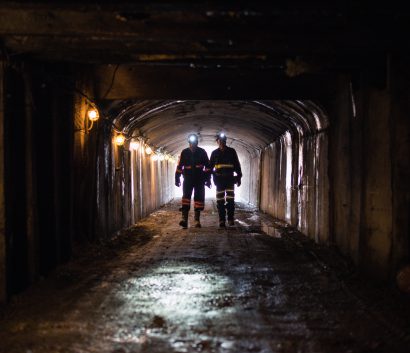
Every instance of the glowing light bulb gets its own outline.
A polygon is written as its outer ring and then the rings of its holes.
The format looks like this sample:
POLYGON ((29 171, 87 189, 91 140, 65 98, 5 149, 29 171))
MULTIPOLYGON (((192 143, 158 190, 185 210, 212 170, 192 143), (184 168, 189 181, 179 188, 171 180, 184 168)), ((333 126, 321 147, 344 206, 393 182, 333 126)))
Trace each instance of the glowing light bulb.
POLYGON ((97 121, 99 118, 99 114, 97 110, 93 108, 91 109, 89 109, 87 113, 89 120, 95 122, 93 121, 97 121))
POLYGON ((165 158, 163 154, 160 154, 158 158, 160 162, 161 161, 164 161, 165 158))
POLYGON ((139 143, 135 141, 132 141, 130 144, 130 149, 133 150, 138 150, 139 146, 139 143))
POLYGON ((167 153, 165 156, 165 160, 167 161, 170 160, 170 157, 167 153))
POLYGON ((157 154, 153 154, 151 158, 152 161, 157 161, 158 159, 158 155, 157 154))
POLYGON ((125 140, 125 139, 124 135, 120 134, 115 137, 115 142, 117 146, 122 146, 124 144, 125 140))
POLYGON ((149 155, 153 152, 152 151, 151 147, 147 146, 146 145, 145 152, 148 156, 149 155))

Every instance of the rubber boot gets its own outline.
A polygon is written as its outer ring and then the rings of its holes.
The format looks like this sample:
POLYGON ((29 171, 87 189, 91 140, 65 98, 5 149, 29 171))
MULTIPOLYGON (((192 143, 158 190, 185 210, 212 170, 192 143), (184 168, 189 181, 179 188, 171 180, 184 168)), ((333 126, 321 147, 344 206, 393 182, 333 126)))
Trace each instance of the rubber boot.
POLYGON ((195 227, 197 228, 201 228, 200 217, 200 212, 199 210, 195 210, 195 227))
POLYGON ((219 226, 220 228, 224 228, 226 227, 225 223, 226 215, 226 209, 224 200, 219 200, 221 201, 217 201, 217 206, 219 217, 219 226))
POLYGON ((228 225, 230 226, 234 226, 234 220, 235 204, 233 199, 229 199, 226 204, 227 215, 228 221, 228 225))
POLYGON ((189 210, 182 210, 182 218, 180 222, 179 221, 179 225, 184 229, 187 229, 188 225, 188 216, 189 210))

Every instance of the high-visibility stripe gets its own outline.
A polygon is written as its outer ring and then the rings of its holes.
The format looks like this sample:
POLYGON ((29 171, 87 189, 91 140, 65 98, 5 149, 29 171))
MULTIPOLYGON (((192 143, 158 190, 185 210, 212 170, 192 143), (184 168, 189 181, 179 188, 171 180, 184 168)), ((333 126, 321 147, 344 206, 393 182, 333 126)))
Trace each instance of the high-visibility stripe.
POLYGON ((215 195, 221 195, 225 194, 225 191, 220 191, 215 193, 217 194, 215 195))
POLYGON ((182 169, 178 169, 177 168, 176 173, 182 174, 182 169))
POLYGON ((204 171, 207 172, 211 171, 211 169, 209 168, 204 168, 204 171))
POLYGON ((226 196, 226 199, 233 199, 236 197, 232 196, 226 196))
POLYGON ((203 165, 199 164, 201 165, 196 165, 196 168, 202 168, 205 166, 203 165))
POLYGON ((217 199, 216 197, 217 201, 221 201, 226 199, 224 197, 220 198, 217 197, 217 199))
POLYGON ((184 169, 192 169, 192 167, 190 166, 184 166, 184 169))
POLYGON ((226 189, 226 192, 233 192, 236 190, 232 189, 226 189))
POLYGON ((181 203, 182 201, 182 205, 190 205, 191 201, 190 199, 182 198, 181 203))
POLYGON ((215 167, 215 169, 228 168, 234 168, 234 165, 232 164, 216 164, 215 167))

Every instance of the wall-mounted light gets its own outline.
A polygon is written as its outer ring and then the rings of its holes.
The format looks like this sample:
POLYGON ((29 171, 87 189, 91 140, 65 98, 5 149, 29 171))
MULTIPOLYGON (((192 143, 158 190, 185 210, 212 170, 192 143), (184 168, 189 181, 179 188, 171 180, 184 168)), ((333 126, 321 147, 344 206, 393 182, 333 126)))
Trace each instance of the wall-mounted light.
POLYGON ((122 133, 118 134, 115 138, 115 143, 117 146, 121 146, 123 145, 125 141, 125 137, 122 133))
POLYGON ((133 141, 130 144, 130 150, 134 150, 135 151, 139 149, 139 144, 140 146, 139 142, 133 141))
POLYGON ((152 148, 150 146, 146 146, 145 151, 146 154, 149 155, 152 153, 152 148))
POLYGON ((162 153, 161 153, 158 158, 160 162, 161 161, 164 161, 165 157, 162 153))
POLYGON ((88 119, 92 122, 94 122, 98 120, 99 118, 99 113, 97 109, 95 108, 89 108, 87 112, 88 119))
POLYGON ((87 134, 92 128, 94 123, 95 122, 100 118, 98 110, 95 106, 94 103, 89 103, 89 107, 86 111, 86 115, 84 119, 84 129, 87 134))
POLYGON ((159 159, 158 155, 154 153, 151 158, 152 161, 157 161, 159 159))

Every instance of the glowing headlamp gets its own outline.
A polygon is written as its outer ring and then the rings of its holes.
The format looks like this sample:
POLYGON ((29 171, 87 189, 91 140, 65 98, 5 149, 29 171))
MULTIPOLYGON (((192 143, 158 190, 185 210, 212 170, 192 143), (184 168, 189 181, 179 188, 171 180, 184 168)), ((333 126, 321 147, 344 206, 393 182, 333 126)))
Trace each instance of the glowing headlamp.
POLYGON ((216 139, 217 140, 226 141, 227 138, 225 133, 223 132, 221 132, 217 134, 216 139))
POLYGON ((193 134, 189 136, 188 141, 191 143, 197 143, 198 141, 198 139, 196 135, 193 134))

